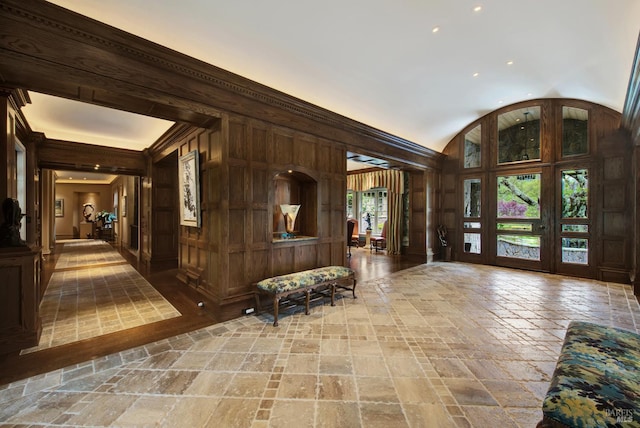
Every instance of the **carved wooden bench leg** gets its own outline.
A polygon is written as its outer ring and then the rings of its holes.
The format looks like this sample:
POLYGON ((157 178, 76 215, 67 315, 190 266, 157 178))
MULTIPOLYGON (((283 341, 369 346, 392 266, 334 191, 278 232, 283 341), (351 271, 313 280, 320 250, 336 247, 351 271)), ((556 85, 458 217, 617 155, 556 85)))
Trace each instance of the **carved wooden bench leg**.
POLYGON ((310 288, 306 288, 305 291, 305 315, 309 315, 310 313, 310 300, 311 290, 310 288))
POLYGON ((273 304, 274 308, 273 313, 274 311, 274 321, 273 326, 276 327, 278 326, 278 313, 280 298, 280 296, 276 294, 275 296, 274 294, 274 302, 273 304))
POLYGON ((334 289, 336 288, 340 288, 340 289, 352 291, 353 298, 356 299, 357 297, 355 293, 356 284, 356 280, 357 279, 353 278, 348 279, 353 282, 352 283, 351 287, 350 287, 342 282, 337 282, 333 284, 334 289))
POLYGON ((261 311, 261 304, 260 293, 258 292, 254 292, 255 305, 256 309, 256 315, 260 315, 261 311))
POLYGON ((335 306, 335 292, 337 287, 337 283, 332 283, 331 286, 331 296, 330 294, 331 302, 331 306, 335 306))

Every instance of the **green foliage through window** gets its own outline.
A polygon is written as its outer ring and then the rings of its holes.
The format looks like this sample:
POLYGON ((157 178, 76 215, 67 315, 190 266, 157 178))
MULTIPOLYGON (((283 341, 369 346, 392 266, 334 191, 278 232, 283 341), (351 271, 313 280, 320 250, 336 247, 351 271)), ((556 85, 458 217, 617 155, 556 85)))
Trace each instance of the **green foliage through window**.
POLYGON ((497 207, 498 218, 540 218, 540 192, 541 174, 526 174, 524 175, 502 176, 497 177, 498 192, 497 207))
POLYGON ((562 218, 587 218, 588 214, 588 169, 580 169, 578 170, 566 170, 562 171, 562 218))

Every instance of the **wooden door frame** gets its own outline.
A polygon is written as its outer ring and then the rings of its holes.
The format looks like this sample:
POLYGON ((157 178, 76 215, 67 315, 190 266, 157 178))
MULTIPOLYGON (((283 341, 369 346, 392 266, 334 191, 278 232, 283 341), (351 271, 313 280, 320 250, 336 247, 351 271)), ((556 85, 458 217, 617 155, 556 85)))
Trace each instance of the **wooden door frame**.
POLYGON ((593 183, 595 182, 595 165, 593 161, 587 160, 583 161, 579 161, 556 164, 554 168, 554 176, 556 196, 555 218, 554 231, 554 235, 555 251, 554 258, 556 262, 554 273, 575 276, 596 278, 596 264, 594 238, 596 223, 595 219, 593 183), (561 238, 564 236, 561 230, 562 224, 562 195, 561 172, 565 170, 571 170, 574 169, 588 169, 589 173, 588 204, 587 210, 588 214, 587 219, 581 219, 577 221, 567 221, 567 223, 574 223, 587 224, 590 230, 586 236, 589 242, 588 253, 588 265, 576 264, 562 263, 562 249, 561 238))

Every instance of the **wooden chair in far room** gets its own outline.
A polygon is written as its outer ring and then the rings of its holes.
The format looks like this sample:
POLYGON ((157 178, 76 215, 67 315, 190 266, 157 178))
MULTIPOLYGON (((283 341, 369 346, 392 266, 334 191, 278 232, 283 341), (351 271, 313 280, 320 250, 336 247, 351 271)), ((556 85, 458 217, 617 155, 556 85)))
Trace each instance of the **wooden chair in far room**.
POLYGON ((382 231, 380 236, 371 236, 370 241, 370 248, 372 252, 375 247, 376 252, 378 252, 378 250, 382 250, 386 248, 387 221, 385 221, 383 225, 382 231))
POLYGON ((359 243, 358 230, 358 225, 356 220, 352 219, 347 219, 347 236, 348 256, 352 255, 351 254, 351 247, 355 245, 357 248, 359 243))

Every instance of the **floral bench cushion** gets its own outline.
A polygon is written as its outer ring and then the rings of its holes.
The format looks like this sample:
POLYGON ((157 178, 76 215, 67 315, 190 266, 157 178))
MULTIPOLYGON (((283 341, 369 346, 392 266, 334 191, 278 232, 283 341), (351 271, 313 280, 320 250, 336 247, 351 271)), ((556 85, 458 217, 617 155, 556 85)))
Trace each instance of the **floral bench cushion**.
POLYGON ((259 289, 270 293, 279 294, 285 292, 308 287, 331 281, 348 278, 354 275, 354 271, 350 268, 339 266, 329 266, 274 277, 262 280, 256 284, 259 289))
POLYGON ((585 322, 572 322, 568 327, 564 342, 547 395, 543 403, 543 411, 544 417, 570 427, 602 427, 617 426, 640 427, 640 335, 629 331, 585 322))

